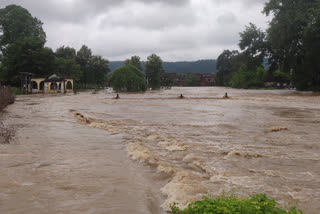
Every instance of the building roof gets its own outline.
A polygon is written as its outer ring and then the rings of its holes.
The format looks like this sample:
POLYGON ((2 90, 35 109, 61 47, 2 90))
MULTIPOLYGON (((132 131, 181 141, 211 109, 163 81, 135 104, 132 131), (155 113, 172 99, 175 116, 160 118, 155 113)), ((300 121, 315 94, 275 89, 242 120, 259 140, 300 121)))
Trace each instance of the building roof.
POLYGON ((46 81, 44 82, 59 82, 65 80, 65 78, 57 76, 58 75, 54 74, 52 75, 44 80, 46 81))

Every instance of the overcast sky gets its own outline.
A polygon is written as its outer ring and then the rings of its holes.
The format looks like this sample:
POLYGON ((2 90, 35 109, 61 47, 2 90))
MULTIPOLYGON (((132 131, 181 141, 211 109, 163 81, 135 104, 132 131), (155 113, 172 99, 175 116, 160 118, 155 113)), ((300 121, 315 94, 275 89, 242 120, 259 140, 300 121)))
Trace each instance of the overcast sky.
POLYGON ((249 22, 253 22, 263 29, 267 27, 269 18, 265 17, 261 12, 266 0, 0 0, 0 9, 10 4, 18 4, 28 9, 30 13, 38 18, 44 23, 43 27, 47 35, 47 41, 46 45, 54 50, 62 45, 69 46, 79 49, 83 43, 90 47, 94 54, 102 56, 110 60, 124 60, 133 55, 139 55, 144 61, 151 53, 155 53, 166 61, 191 61, 201 59, 216 59, 224 49, 237 49, 239 34, 249 22))

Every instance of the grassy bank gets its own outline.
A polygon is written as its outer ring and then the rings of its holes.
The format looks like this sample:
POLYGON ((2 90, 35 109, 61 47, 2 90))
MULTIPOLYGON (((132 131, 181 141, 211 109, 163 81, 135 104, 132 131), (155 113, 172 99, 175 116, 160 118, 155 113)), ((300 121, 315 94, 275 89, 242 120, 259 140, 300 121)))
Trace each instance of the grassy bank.
POLYGON ((185 209, 179 209, 176 203, 170 206, 171 210, 167 213, 176 214, 203 214, 207 213, 214 214, 267 214, 303 214, 303 212, 299 210, 294 207, 287 210, 282 209, 277 206, 278 205, 275 201, 270 199, 264 194, 257 194, 245 199, 240 199, 233 195, 231 196, 221 196, 215 199, 203 198, 203 200, 192 203, 185 209))
POLYGON ((7 105, 14 103, 15 98, 14 93, 11 91, 12 90, 6 87, 0 87, 0 112, 5 108, 6 108, 7 105))

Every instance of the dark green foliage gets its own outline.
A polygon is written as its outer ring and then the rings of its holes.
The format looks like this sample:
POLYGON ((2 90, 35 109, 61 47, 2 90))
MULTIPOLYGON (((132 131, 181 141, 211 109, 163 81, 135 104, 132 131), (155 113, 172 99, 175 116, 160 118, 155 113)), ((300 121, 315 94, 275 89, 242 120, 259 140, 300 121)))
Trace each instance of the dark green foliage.
POLYGON ((68 47, 62 46, 57 49, 55 53, 56 57, 59 57, 67 59, 75 59, 76 57, 76 50, 74 48, 67 46, 68 47))
POLYGON ((145 74, 148 81, 148 87, 150 87, 154 90, 155 89, 159 89, 161 85, 162 77, 165 72, 165 71, 163 68, 162 61, 160 57, 155 54, 151 54, 153 55, 149 56, 147 61, 145 64, 145 74))
POLYGON ((42 42, 38 40, 29 37, 25 37, 16 41, 8 46, 5 54, 2 61, 3 65, 3 70, 0 76, 4 83, 16 85, 19 83, 19 72, 29 72, 33 73, 37 75, 47 75, 53 72, 54 66, 54 54, 50 48, 44 48, 42 42))
POLYGON ((131 59, 127 59, 125 62, 125 66, 126 65, 130 64, 134 66, 141 71, 142 71, 142 68, 140 58, 139 56, 132 56, 131 59))
POLYGON ((31 16, 31 14, 25 9, 16 5, 10 5, 0 10, 0 58, 2 66, 0 76, 1 81, 7 84, 12 84, 16 85, 19 81, 18 77, 19 72, 31 72, 37 74, 44 72, 49 73, 52 68, 54 57, 52 50, 48 48, 44 48, 44 44, 46 40, 46 36, 42 28, 42 22, 36 18, 31 16))
POLYGON ((81 75, 80 65, 77 64, 75 59, 74 58, 68 59, 61 57, 56 57, 55 62, 55 73, 60 76, 63 77, 68 77, 72 78, 76 81, 78 81, 80 79, 81 75))
POLYGON ((136 68, 135 66, 128 64, 117 69, 113 72, 110 78, 110 81, 111 85, 116 92, 134 92, 145 91, 146 87, 143 73, 136 68))
POLYGON ((234 73, 230 82, 230 86, 234 88, 243 88, 247 89, 252 88, 259 88, 264 86, 264 83, 267 75, 267 71, 262 67, 259 67, 255 70, 257 71, 249 71, 246 65, 242 65, 238 71, 234 73))
POLYGON ((221 86, 227 86, 229 83, 233 73, 238 69, 238 68, 239 67, 234 65, 238 65, 238 61, 236 57, 239 55, 239 52, 237 51, 224 50, 222 54, 218 57, 216 66, 218 71, 217 74, 217 84, 221 86))
POLYGON ((299 0, 295 1, 281 0, 270 0, 265 4, 264 12, 266 15, 273 14, 273 18, 267 31, 268 34, 267 39, 271 46, 270 54, 270 58, 274 67, 282 72, 289 74, 292 68, 294 84, 299 90, 319 90, 320 86, 320 73, 319 66, 320 56, 319 52, 320 48, 320 44, 319 40, 320 36, 320 2, 317 0, 299 0))
POLYGON ((58 48, 55 53, 55 68, 54 73, 55 73, 60 76, 65 77, 70 77, 77 81, 80 79, 81 75, 80 65, 76 63, 76 51, 74 48, 61 46, 63 47, 58 48))
POLYGON ((276 80, 276 82, 284 83, 282 82, 286 83, 289 83, 291 79, 290 74, 288 73, 283 72, 279 69, 273 72, 274 79, 276 80))
POLYGON ((249 70, 253 70, 253 71, 258 67, 262 65, 265 57, 266 57, 268 48, 268 44, 266 40, 265 41, 266 36, 264 32, 257 28, 254 24, 250 23, 243 32, 240 33, 240 39, 239 46, 242 51, 243 59, 242 58, 243 63, 245 63, 249 70))
POLYGON ((36 18, 31 16, 31 15, 26 9, 16 5, 8 5, 8 6, 0 10, 0 50, 4 55, 8 46, 18 41, 27 37, 31 38, 36 40, 44 46, 46 39, 46 35, 42 28, 42 22, 36 18))
POLYGON ((243 32, 240 33, 240 41, 239 46, 242 52, 231 59, 231 52, 225 51, 218 57, 217 68, 219 71, 217 75, 217 80, 219 85, 227 85, 232 78, 232 86, 241 87, 250 87, 250 85, 260 85, 259 81, 251 81, 255 78, 257 69, 263 64, 265 58, 269 58, 269 64, 268 68, 269 72, 266 76, 265 81, 282 82, 290 82, 291 80, 298 90, 320 90, 320 1, 316 0, 299 0, 295 1, 287 0, 270 0, 265 4, 264 13, 267 15, 273 14, 273 17, 266 32, 261 31, 254 24, 250 23, 243 32), (246 66, 245 72, 242 65, 246 66))
POLYGON ((273 200, 267 198, 266 194, 258 194, 246 199, 239 199, 234 196, 222 196, 215 199, 211 199, 204 197, 203 200, 190 204, 186 209, 182 210, 177 207, 176 204, 171 205, 171 210, 167 213, 176 214, 302 214, 302 211, 295 209, 297 208, 292 208, 289 210, 285 210, 277 207, 277 203, 273 200))
POLYGON ((106 84, 107 79, 107 75, 110 71, 109 66, 109 61, 105 59, 100 56, 92 56, 90 59, 89 64, 88 83, 94 84, 98 85, 103 86, 106 84))
POLYGON ((88 79, 89 67, 89 62, 92 55, 92 51, 86 45, 82 45, 82 46, 78 52, 77 53, 76 60, 77 58, 77 63, 80 65, 82 74, 80 81, 80 82, 84 84, 84 86, 85 88, 88 83, 88 79))

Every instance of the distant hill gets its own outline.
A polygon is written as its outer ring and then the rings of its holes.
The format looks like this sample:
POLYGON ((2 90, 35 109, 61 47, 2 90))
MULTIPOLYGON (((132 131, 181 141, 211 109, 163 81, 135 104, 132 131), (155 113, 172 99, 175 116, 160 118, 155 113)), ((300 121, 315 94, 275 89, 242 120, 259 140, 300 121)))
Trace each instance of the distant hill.
MULTIPOLYGON (((177 73, 216 73, 216 60, 200 60, 196 61, 190 61, 170 62, 163 62, 163 66, 166 71, 167 72, 172 73, 170 72, 177 73)), ((124 61, 111 61, 109 64, 111 71, 113 71, 117 68, 123 65, 124 65, 124 61)))

